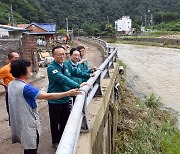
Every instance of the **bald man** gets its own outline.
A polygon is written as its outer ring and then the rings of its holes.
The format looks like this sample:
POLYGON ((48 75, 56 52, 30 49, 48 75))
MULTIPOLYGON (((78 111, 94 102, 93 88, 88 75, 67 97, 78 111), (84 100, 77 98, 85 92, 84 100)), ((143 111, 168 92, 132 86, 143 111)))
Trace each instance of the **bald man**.
POLYGON ((7 87, 9 83, 13 80, 14 80, 14 78, 10 72, 10 66, 12 62, 18 59, 20 58, 18 57, 20 57, 18 53, 14 51, 13 51, 9 53, 8 56, 9 63, 0 69, 0 85, 4 86, 6 93, 6 98, 5 96, 6 102, 6 109, 7 107, 8 117, 9 115, 9 111, 8 100, 8 96, 7 87))

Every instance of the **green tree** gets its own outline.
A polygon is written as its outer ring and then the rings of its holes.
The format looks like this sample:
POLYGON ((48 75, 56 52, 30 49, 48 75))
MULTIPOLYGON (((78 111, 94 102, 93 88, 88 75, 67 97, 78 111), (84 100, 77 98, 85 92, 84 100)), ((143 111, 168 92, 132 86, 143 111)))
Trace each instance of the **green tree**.
POLYGON ((92 24, 91 24, 87 22, 85 22, 82 26, 83 30, 85 34, 86 35, 90 36, 94 35, 94 30, 92 24))
POLYGON ((58 29, 58 33, 61 35, 65 35, 67 33, 66 29, 60 29, 59 31, 58 29))

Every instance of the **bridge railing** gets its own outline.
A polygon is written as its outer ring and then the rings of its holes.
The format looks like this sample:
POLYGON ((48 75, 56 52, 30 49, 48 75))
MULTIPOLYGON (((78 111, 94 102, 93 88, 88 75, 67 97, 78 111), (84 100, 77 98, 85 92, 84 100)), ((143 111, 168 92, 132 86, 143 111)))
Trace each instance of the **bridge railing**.
POLYGON ((108 43, 103 40, 100 39, 95 37, 79 37, 77 38, 82 38, 83 40, 87 40, 89 42, 93 42, 94 44, 94 42, 99 44, 103 47, 105 52, 108 54, 108 43))
POLYGON ((91 41, 98 43, 103 46, 104 50, 108 52, 107 48, 108 50, 108 43, 103 40, 93 37, 90 38, 86 38, 89 40, 93 40, 91 41))
POLYGON ((76 96, 75 102, 69 117, 65 128, 59 144, 57 149, 56 154, 73 154, 77 151, 76 150, 77 145, 80 134, 80 132, 89 132, 90 128, 89 120, 88 116, 87 109, 93 97, 98 95, 98 96, 102 95, 102 91, 101 80, 105 77, 109 77, 109 71, 113 66, 113 62, 116 61, 117 55, 117 51, 115 48, 109 49, 111 48, 108 48, 106 49, 109 54, 109 55, 99 68, 97 70, 95 73, 95 76, 90 78, 87 82, 88 82, 90 86, 83 86, 83 87, 79 89, 82 93, 81 95, 76 96))

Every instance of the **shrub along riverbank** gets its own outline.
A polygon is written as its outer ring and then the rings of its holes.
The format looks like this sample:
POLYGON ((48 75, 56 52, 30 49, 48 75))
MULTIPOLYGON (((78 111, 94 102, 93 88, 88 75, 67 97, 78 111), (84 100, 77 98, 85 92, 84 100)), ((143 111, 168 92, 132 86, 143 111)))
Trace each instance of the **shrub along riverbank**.
POLYGON ((175 48, 180 49, 180 33, 178 30, 177 32, 171 31, 156 31, 154 32, 146 32, 139 34, 141 35, 133 36, 118 36, 115 38, 103 38, 106 42, 110 43, 125 44, 133 44, 138 45, 153 46, 162 47, 175 48))
POLYGON ((120 82, 121 83, 120 92, 121 99, 119 104, 118 119, 118 127, 117 134, 115 140, 115 148, 114 153, 117 154, 148 154, 160 153, 165 154, 180 154, 180 130, 177 129, 177 120, 174 114, 162 107, 160 100, 155 94, 151 94, 147 100, 143 101, 135 97, 127 88, 123 78, 122 78, 120 82))

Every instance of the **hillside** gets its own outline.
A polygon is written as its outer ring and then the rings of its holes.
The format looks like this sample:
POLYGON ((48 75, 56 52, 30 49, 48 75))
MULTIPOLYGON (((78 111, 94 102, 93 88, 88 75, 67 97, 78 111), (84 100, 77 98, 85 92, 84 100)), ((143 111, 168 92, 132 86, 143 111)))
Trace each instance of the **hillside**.
MULTIPOLYGON (((12 4, 13 14, 16 23, 40 22, 56 22, 60 28, 65 28, 66 24, 66 18, 68 18, 70 28, 72 27, 76 28, 82 27, 83 24, 87 22, 88 23, 98 25, 100 26, 105 23, 114 23, 115 20, 119 18, 123 15, 130 15, 133 20, 140 24, 144 23, 145 17, 149 22, 151 15, 154 15, 159 12, 171 12, 180 13, 180 1, 178 0, 135 0, 137 1, 131 0, 0 0, 0 23, 7 24, 8 22, 11 10, 11 6, 12 4)), ((163 13, 162 16, 163 19, 163 13)))
POLYGON ((46 12, 41 6, 38 1, 36 3, 36 0, 0 0, 0 23, 3 24, 8 24, 10 19, 11 24, 12 22, 12 21, 14 18, 14 21, 13 22, 18 23, 29 23, 33 21, 38 22, 46 22, 49 18, 46 13, 46 12), (12 20, 12 15, 13 17, 13 19, 12 20), (12 5, 12 10, 11 8, 12 5))

